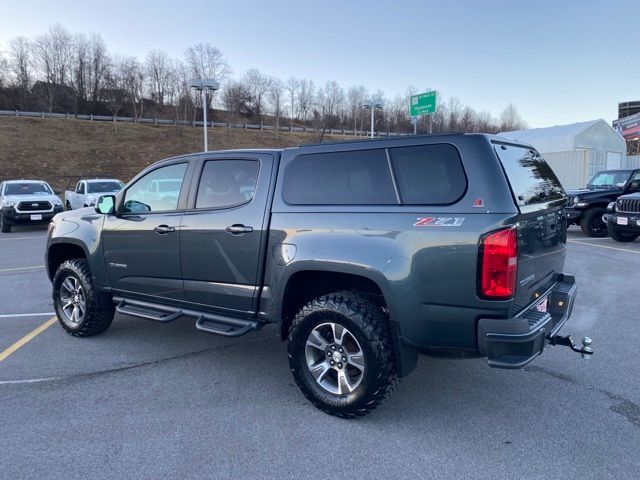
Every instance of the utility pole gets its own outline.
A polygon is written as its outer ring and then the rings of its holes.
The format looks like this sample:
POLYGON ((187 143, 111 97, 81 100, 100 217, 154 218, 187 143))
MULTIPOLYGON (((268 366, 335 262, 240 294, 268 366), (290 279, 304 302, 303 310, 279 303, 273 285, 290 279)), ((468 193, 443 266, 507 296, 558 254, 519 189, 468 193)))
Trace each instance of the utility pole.
POLYGON ((188 82, 190 87, 197 91, 202 91, 204 99, 203 102, 203 124, 204 152, 208 152, 208 125, 207 114, 208 106, 207 91, 215 91, 219 89, 219 82, 209 79, 193 79, 188 82))
POLYGON ((379 99, 374 99, 366 100, 360 105, 364 108, 371 108, 371 120, 370 137, 373 138, 374 136, 375 114, 375 108, 382 109, 384 104, 383 100, 378 98, 379 99))

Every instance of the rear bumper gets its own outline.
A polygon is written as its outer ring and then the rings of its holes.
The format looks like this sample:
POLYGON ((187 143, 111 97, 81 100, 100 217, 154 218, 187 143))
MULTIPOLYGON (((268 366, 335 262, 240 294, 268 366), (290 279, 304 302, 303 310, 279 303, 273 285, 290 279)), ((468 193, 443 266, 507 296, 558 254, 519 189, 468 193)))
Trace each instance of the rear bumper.
POLYGON ((516 317, 505 319, 497 319, 483 318, 478 321, 478 346, 480 353, 487 356, 489 367, 513 369, 524 367, 542 352, 549 342, 549 338, 557 333, 571 315, 577 291, 574 276, 563 275, 555 285, 516 317), (546 297, 548 301, 547 313, 539 312, 537 307, 546 297))

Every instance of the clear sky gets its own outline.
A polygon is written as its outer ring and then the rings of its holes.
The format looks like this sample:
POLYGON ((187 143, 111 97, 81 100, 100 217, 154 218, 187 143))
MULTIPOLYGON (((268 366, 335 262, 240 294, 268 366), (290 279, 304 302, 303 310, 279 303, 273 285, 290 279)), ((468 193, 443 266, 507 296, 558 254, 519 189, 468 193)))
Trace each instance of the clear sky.
POLYGON ((531 127, 539 127, 603 118, 609 122, 617 116, 617 102, 640 99, 640 18, 637 0, 537 0, 397 1, 325 0, 320 1, 196 0, 187 1, 83 0, 0 0, 0 48, 4 48, 10 38, 20 35, 31 37, 45 31, 52 23, 60 23, 72 32, 100 32, 111 52, 143 57, 152 48, 164 49, 173 56, 181 57, 186 47, 198 42, 208 42, 222 49, 236 76, 252 67, 284 79, 293 76, 313 79, 317 85, 334 79, 344 87, 361 83, 371 90, 382 89, 388 98, 405 92, 407 86, 436 88, 446 97, 454 96, 476 109, 498 113, 511 101, 531 127))

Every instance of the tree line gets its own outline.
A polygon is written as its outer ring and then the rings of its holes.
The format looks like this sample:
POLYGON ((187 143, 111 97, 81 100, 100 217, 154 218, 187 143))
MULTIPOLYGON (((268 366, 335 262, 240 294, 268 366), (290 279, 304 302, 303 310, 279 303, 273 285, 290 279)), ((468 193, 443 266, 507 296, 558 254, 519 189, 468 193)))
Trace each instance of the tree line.
MULTIPOLYGON (((182 58, 173 58, 164 51, 155 49, 148 52, 144 59, 109 52, 100 34, 71 33, 59 23, 33 38, 15 37, 0 52, 0 110, 40 111, 79 114, 109 114, 135 117, 151 116, 181 120, 194 120, 202 118, 202 98, 187 85, 190 78, 207 78, 219 81, 222 88, 211 96, 206 107, 211 110, 210 119, 232 122, 266 122, 276 125, 304 125, 324 130, 330 128, 356 130, 369 129, 370 113, 361 106, 367 98, 382 98, 385 106, 376 115, 376 130, 408 133, 414 130, 408 110, 409 95, 419 92, 416 87, 408 87, 405 92, 389 97, 384 92, 368 90, 364 85, 354 85, 345 89, 337 81, 331 80, 320 86, 310 79, 292 77, 284 80, 253 68, 238 76, 234 76, 229 63, 219 48, 206 43, 198 43, 186 48, 182 58)), ((445 100, 439 94, 437 112, 429 118, 419 118, 419 131, 445 132, 454 131, 493 133, 524 128, 526 124, 513 104, 509 104, 497 118, 487 111, 477 111, 452 97, 445 100)))

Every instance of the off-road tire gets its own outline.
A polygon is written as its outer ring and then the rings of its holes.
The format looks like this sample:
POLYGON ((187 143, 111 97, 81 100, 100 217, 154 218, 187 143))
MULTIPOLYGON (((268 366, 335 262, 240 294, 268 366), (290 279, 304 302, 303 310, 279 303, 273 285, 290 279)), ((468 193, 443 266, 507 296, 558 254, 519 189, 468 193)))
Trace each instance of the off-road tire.
POLYGON ((67 211, 71 211, 72 209, 70 204, 69 201, 66 201, 65 206, 65 210, 67 211))
POLYGON ((0 213, 0 231, 3 233, 10 233, 11 231, 11 225, 5 223, 2 213, 1 215, 0 213))
POLYGON ((580 221, 580 226, 584 234, 590 237, 595 237, 599 238, 607 236, 607 230, 601 216, 606 213, 606 208, 596 207, 589 209, 584 212, 580 221), (602 229, 596 228, 595 222, 599 226, 599 222, 602 222, 602 229))
POLYGON ((615 226, 608 222, 607 227, 609 236, 614 240, 618 242, 632 242, 636 240, 640 235, 638 234, 625 234, 618 230, 615 226))
POLYGON ((363 416, 369 413, 390 396, 399 383, 395 368, 394 355, 388 317, 383 309, 365 296, 356 293, 343 291, 333 293, 319 297, 306 304, 293 319, 289 332, 288 353, 290 368, 297 385, 308 400, 321 410, 331 415, 343 418, 354 418, 363 416), (306 341, 311 331, 317 326, 326 322, 337 323, 348 329, 356 338, 362 349, 365 359, 365 371, 359 385, 350 393, 343 395, 332 394, 321 387, 312 376, 305 358, 306 341))
POLYGON ((99 292, 94 288, 89 268, 86 261, 82 259, 74 259, 63 262, 56 271, 53 281, 53 297, 54 307, 60 324, 67 333, 75 337, 87 337, 99 334, 108 329, 114 319, 115 309, 111 303, 107 301, 99 302, 99 292), (79 280, 83 288, 86 302, 86 314, 80 323, 74 324, 64 320, 67 318, 63 311, 60 296, 61 283, 70 275, 79 280))

